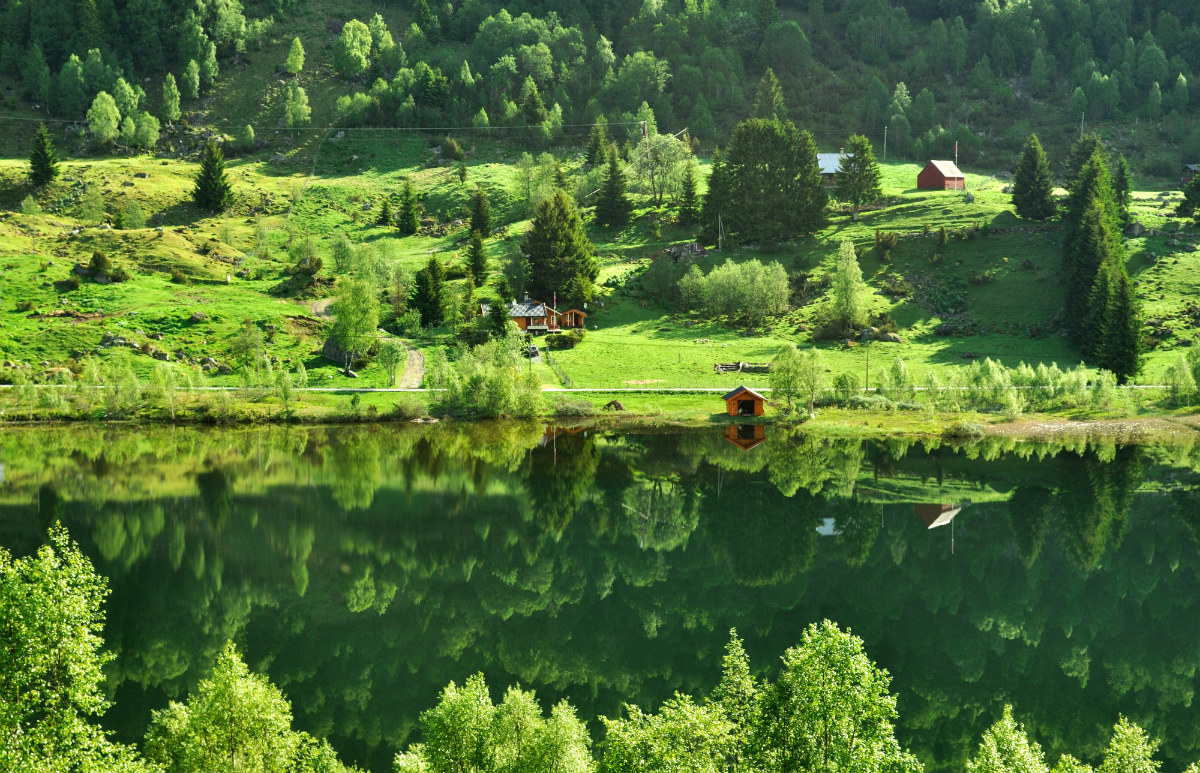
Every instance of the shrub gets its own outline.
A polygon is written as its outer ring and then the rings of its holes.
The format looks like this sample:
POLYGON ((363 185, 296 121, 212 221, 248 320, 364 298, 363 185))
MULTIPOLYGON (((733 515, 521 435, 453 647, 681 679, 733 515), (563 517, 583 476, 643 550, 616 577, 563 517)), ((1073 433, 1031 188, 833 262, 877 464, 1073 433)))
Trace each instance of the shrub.
POLYGON ((573 349, 582 339, 585 332, 581 329, 576 329, 566 333, 550 334, 545 337, 545 341, 548 348, 553 349, 573 349))
POLYGON ((558 417, 581 417, 594 415, 595 411, 595 405, 591 401, 585 400, 566 400, 561 402, 556 403, 553 410, 553 414, 558 417))
POLYGON ((188 284, 188 278, 179 267, 172 269, 170 282, 177 284, 188 284))
POLYGON ((977 423, 969 422, 955 422, 944 429, 942 434, 943 438, 953 440, 964 440, 977 439, 983 437, 984 430, 983 426, 977 423))
POLYGON ((101 251, 95 251, 92 256, 89 263, 89 269, 95 274, 105 275, 111 268, 111 260, 101 251))
POLYGON ((876 394, 862 394, 853 396, 850 400, 848 407, 856 409, 879 410, 887 411, 894 410, 896 405, 893 401, 882 395, 876 394))
POLYGON ((129 280, 131 277, 130 273, 123 267, 117 267, 110 272, 109 276, 112 282, 117 283, 122 283, 129 280))
POLYGON ((853 398, 859 394, 861 387, 860 383, 855 374, 847 372, 838 375, 833 382, 833 390, 839 405, 848 405, 853 398))
POLYGON ((16 308, 18 311, 25 312, 32 310, 34 306, 33 302, 26 300, 16 302, 16 308))
POLYGON ((65 290, 77 290, 81 285, 81 278, 76 274, 72 273, 61 283, 65 290))
POLYGON ((463 158, 463 153, 460 144, 453 138, 447 135, 442 141, 441 146, 443 157, 454 160, 461 161, 463 158))
POLYGON ((938 240, 937 242, 938 246, 943 246, 948 242, 948 238, 947 230, 943 224, 939 229, 938 240))

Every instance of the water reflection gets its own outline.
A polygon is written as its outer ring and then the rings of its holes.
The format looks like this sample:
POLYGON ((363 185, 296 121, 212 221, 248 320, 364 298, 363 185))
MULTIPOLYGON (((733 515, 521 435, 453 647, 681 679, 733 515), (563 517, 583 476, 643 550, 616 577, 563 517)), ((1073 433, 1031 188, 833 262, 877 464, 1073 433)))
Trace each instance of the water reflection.
POLYGON ((445 426, 118 431, 95 427, 7 432, 1 439, 0 542, 20 552, 34 549, 51 521, 62 519, 112 582, 107 640, 119 657, 109 675, 118 708, 107 719, 128 741, 140 738, 151 710, 196 683, 229 637, 289 695, 302 728, 330 737, 345 757, 384 771, 444 683, 483 669, 494 686, 519 681, 550 700, 568 696, 584 716, 616 713, 623 700, 655 705, 676 690, 706 691, 715 683, 728 628, 742 631, 753 661, 767 667, 813 619, 834 618, 864 638, 873 657, 892 672, 900 695, 901 737, 935 770, 959 769, 982 730, 1009 700, 1047 750, 1098 754, 1119 711, 1163 738, 1167 764, 1182 767, 1200 754, 1200 726, 1191 707, 1200 655, 1200 621, 1191 612, 1200 570, 1200 454, 1191 447, 1155 448, 1075 441, 1068 447, 997 440, 961 447, 908 439, 866 442, 815 437, 784 427, 631 434, 532 424, 445 426))

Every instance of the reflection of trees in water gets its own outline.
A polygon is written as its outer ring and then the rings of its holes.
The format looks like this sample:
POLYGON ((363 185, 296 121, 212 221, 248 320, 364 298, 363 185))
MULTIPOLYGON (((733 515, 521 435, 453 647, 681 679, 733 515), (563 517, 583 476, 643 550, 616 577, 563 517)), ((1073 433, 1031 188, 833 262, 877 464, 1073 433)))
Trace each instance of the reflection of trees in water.
MULTIPOLYGON (((612 715, 623 698, 650 706, 679 688, 699 693, 712 686, 727 628, 737 624, 752 651, 778 654, 811 619, 834 615, 866 639, 873 656, 897 674, 903 736, 940 769, 957 769, 1005 695, 1051 752, 1102 744, 1117 705, 1166 739, 1169 759, 1184 760, 1200 735, 1184 708, 1196 681, 1188 663, 1200 662, 1200 634, 1188 601, 1200 572, 1194 550, 1181 551, 1174 524, 1125 518, 1141 479, 1142 455, 1134 449, 1074 450, 1027 465, 1002 447, 956 449, 818 439, 782 431, 749 453, 712 434, 628 436, 560 435, 550 448, 535 448, 543 427, 499 427, 307 429, 305 434, 239 432, 174 442, 184 456, 170 457, 157 440, 108 454, 110 494, 89 504, 77 463, 61 474, 51 458, 35 487, 43 513, 60 512, 114 582, 108 638, 119 657, 112 684, 142 684, 172 696, 195 683, 230 636, 294 698, 304 728, 339 737, 350 755, 369 760, 373 745, 398 745, 443 684, 480 668, 612 715), (1006 504, 975 504, 956 519, 958 551, 950 557, 945 531, 926 532, 907 506, 885 508, 883 522, 859 470, 907 480, 965 481, 1012 495, 1006 504), (129 477, 153 480, 158 459, 173 470, 190 468, 196 485, 128 501, 129 477), (817 537, 814 526, 832 517, 835 537, 817 537), (374 467, 355 479, 351 467, 361 458, 374 467)), ((1190 488, 1173 494, 1181 520, 1196 512, 1190 488)), ((121 728, 129 738, 140 736, 136 711, 121 728)))

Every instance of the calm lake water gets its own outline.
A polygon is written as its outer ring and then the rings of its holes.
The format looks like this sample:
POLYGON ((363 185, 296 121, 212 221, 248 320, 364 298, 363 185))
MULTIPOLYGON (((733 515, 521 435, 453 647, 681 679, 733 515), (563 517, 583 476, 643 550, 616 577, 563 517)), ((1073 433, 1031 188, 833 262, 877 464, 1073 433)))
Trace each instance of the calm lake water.
POLYGON ((417 718, 447 683, 483 671, 496 698, 510 682, 535 688, 544 704, 566 696, 584 717, 616 716, 625 700, 652 709, 676 690, 704 695, 718 680, 723 646, 736 626, 760 676, 774 677, 779 657, 809 623, 829 617, 862 637, 872 658, 891 672, 900 710, 899 737, 934 771, 958 770, 1007 700, 1053 760, 1066 750, 1095 763, 1120 712, 1160 737, 1167 771, 1200 757, 1200 706, 1193 705, 1200 651, 1200 448, 1076 443, 1069 447, 1000 441, 957 447, 930 441, 825 441, 775 428, 629 434, 518 424, 470 426, 108 430, 96 427, 0 432, 0 544, 22 554, 37 548, 52 520, 61 519, 111 585, 106 640, 118 657, 109 672, 115 706, 104 719, 122 740, 140 740, 152 710, 187 694, 229 638, 290 697, 299 727, 330 738, 344 759, 386 772, 401 745, 418 739, 417 718))

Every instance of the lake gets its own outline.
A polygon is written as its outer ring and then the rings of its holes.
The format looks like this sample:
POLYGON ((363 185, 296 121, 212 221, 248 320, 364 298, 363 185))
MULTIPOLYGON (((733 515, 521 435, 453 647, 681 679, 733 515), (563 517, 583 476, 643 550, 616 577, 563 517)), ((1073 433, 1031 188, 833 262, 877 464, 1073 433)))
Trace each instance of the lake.
POLYGON ((105 638, 117 658, 108 670, 113 707, 103 720, 121 740, 140 741, 152 710, 187 695, 228 638, 292 700, 298 728, 329 738, 344 760, 385 772, 395 751, 418 738, 418 717, 447 683, 483 671, 497 701, 508 683, 536 689, 543 704, 566 697, 585 719, 618 714, 624 701, 652 709, 676 690, 703 696, 716 684, 729 629, 737 628, 759 676, 773 678, 781 655, 813 621, 832 619, 864 639, 869 656, 891 673, 899 702, 898 737, 934 771, 958 771, 1007 701, 1053 762, 1064 751, 1096 763, 1119 713, 1161 738, 1166 770, 1181 769, 1200 756, 1200 713, 1192 705, 1200 659, 1200 448, 1075 441, 1062 445, 994 439, 960 447, 926 439, 839 440, 772 426, 635 433, 518 423, 458 425, 220 429, 71 427, 0 432, 0 543, 20 554, 37 548, 54 519, 62 521, 112 587, 105 638))

